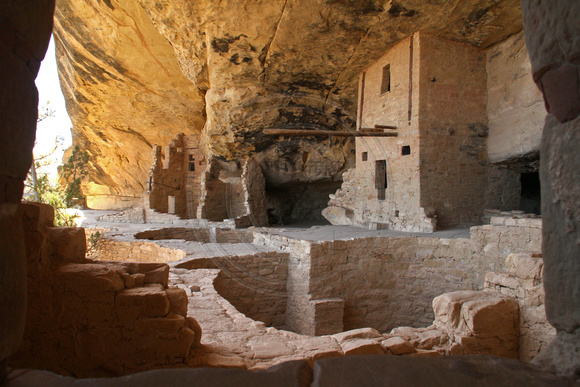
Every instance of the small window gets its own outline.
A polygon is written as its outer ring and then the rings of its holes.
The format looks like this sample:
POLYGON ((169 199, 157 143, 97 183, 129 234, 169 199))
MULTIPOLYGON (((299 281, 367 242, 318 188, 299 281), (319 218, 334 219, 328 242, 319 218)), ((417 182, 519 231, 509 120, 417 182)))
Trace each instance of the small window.
POLYGON ((195 170, 195 161, 190 161, 189 164, 189 170, 190 172, 194 172, 195 170))
POLYGON ((403 146, 402 149, 402 153, 400 154, 404 155, 402 156, 409 155, 411 154, 411 150, 410 146, 406 145, 408 146, 403 146))
POLYGON ((367 161, 368 159, 368 152, 363 152, 362 155, 362 161, 367 161))
POLYGON ((391 88, 390 64, 387 64, 387 65, 383 67, 383 72, 382 76, 381 89, 380 93, 383 94, 389 92, 390 92, 391 88))

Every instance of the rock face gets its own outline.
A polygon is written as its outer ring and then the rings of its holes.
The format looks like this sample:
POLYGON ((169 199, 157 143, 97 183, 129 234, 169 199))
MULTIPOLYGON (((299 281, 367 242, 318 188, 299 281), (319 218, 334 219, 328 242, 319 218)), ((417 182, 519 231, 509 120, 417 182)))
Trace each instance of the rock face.
MULTIPOLYGON (((91 182, 85 188, 92 199, 98 195, 112 200, 91 200, 95 208, 116 206, 122 197, 134 198, 142 194, 152 143, 166 144, 176 133, 203 130, 206 154, 229 160, 240 160, 254 154, 266 178, 267 190, 291 183, 310 183, 340 180, 341 175, 353 162, 353 142, 349 139, 279 138, 262 134, 265 127, 347 130, 354 129, 358 73, 404 37, 420 29, 446 38, 486 47, 522 29, 518 0, 465 2, 365 1, 356 3, 339 0, 321 2, 263 1, 241 4, 232 0, 220 3, 208 2, 133 0, 91 1, 59 0, 57 14, 57 42, 62 81, 74 125, 75 142, 90 151, 93 160, 91 182)), ((323 196, 335 190, 319 188, 316 195, 323 196)), ((299 194, 296 201, 314 196, 307 192, 299 194)))
POLYGON ((21 200, 26 176, 32 162, 32 149, 34 142, 36 126, 38 95, 34 82, 49 42, 54 6, 54 1, 33 0, 28 2, 1 2, 0 7, 0 87, 0 244, 2 248, 0 263, 0 330, 0 384, 5 376, 3 364, 6 358, 18 350, 22 340, 26 310, 26 259, 22 228, 18 211, 18 204, 21 200))
POLYGON ((523 33, 519 33, 487 50, 487 85, 488 89, 487 110, 489 121, 488 154, 491 162, 505 164, 521 172, 537 171, 539 167, 539 151, 544 119, 546 115, 541 93, 533 82, 531 74, 531 67, 523 33))
POLYGON ((578 183, 580 176, 580 156, 576 150, 580 143, 580 99, 579 88, 580 27, 577 16, 580 9, 579 2, 548 3, 537 0, 524 0, 522 4, 526 26, 526 41, 529 48, 534 80, 542 92, 548 112, 542 139, 540 173, 542 184, 542 213, 545 217, 543 235, 544 278, 546 298, 546 312, 548 320, 558 331, 555 341, 537 357, 536 363, 557 372, 570 375, 579 375, 580 353, 580 279, 577 274, 580 270, 580 247, 578 240, 580 233, 580 208, 578 204, 578 183))
POLYGON ((61 82, 69 113, 74 123, 73 131, 74 143, 89 151, 91 163, 91 180, 83 189, 92 208, 114 208, 125 207, 139 199, 144 188, 151 163, 151 148, 153 144, 166 144, 178 133, 192 134, 200 131, 204 123, 204 95, 181 73, 169 42, 159 35, 141 7, 134 0, 85 2, 62 0, 57 3, 55 35, 61 82))

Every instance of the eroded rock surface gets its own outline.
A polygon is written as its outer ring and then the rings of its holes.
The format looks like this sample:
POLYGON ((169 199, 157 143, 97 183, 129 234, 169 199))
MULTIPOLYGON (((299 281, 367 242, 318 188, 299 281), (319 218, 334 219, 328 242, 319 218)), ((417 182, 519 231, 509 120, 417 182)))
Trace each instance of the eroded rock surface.
POLYGON ((351 2, 347 1, 301 2, 296 1, 210 2, 131 0, 96 1, 59 0, 57 15, 57 46, 63 84, 74 126, 75 142, 91 152, 92 170, 87 192, 91 197, 100 196, 92 205, 106 207, 120 206, 119 200, 141 196, 150 157, 148 150, 152 143, 164 144, 177 133, 200 130, 202 124, 206 153, 229 160, 241 160, 253 152, 265 175, 268 187, 280 187, 293 182, 338 181, 343 172, 353 164, 353 140, 342 138, 280 138, 262 134, 265 127, 348 130, 354 129, 357 80, 359 72, 401 39, 418 30, 485 48, 522 29, 518 0, 464 2, 376 1, 351 2))
POLYGON ((204 123, 204 95, 181 73, 170 43, 158 33, 144 11, 134 0, 110 1, 80 1, 58 0, 56 13, 55 36, 61 83, 69 114, 74 123, 73 131, 74 143, 90 153, 90 182, 84 188, 90 205, 96 208, 112 208, 125 207, 141 196, 151 164, 151 145, 165 144, 179 133, 191 134, 200 131, 204 123))

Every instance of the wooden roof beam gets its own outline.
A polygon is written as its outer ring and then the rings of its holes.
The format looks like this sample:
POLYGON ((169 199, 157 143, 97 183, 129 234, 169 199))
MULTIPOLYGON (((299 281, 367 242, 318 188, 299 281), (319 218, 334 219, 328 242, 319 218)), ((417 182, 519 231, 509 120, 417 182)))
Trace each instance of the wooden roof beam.
POLYGON ((265 129, 263 133, 267 135, 290 136, 324 136, 347 137, 397 137, 399 132, 376 132, 354 131, 340 131, 320 130, 298 129, 279 129, 274 128, 270 129, 265 129))

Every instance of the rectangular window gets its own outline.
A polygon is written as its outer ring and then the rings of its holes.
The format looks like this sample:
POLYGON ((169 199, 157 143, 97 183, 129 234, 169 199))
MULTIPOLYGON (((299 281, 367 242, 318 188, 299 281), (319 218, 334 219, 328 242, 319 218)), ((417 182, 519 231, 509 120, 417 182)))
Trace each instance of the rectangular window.
POLYGON ((368 152, 362 152, 362 161, 367 161, 368 159, 368 152))
POLYGON ((388 184, 387 179, 387 175, 386 160, 376 160, 375 177, 375 187, 377 190, 377 196, 378 200, 385 200, 386 196, 386 189, 388 184))
POLYGON ((402 146, 402 153, 403 157, 405 155, 410 155, 411 153, 411 151, 410 146, 402 146))
POLYGON ((390 92, 391 88, 390 64, 387 64, 387 65, 383 67, 383 72, 382 76, 381 89, 380 93, 383 94, 387 92, 390 92))

